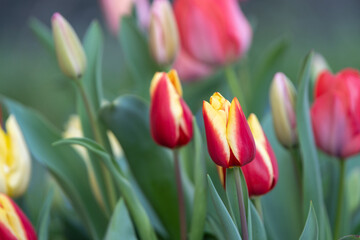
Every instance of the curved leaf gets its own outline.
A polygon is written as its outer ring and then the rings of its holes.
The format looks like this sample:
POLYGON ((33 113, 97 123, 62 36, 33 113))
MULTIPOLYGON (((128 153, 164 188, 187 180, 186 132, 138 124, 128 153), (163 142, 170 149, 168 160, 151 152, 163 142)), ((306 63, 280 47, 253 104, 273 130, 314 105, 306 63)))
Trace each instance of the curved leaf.
POLYGON ((50 189, 45 200, 39 217, 38 228, 38 239, 41 240, 46 240, 48 239, 48 235, 50 219, 50 212, 53 198, 54 194, 54 190, 55 189, 51 188, 50 189))
POLYGON ((314 209, 312 203, 310 203, 310 207, 308 215, 304 229, 299 239, 300 240, 318 240, 318 234, 319 236, 318 229, 318 224, 316 214, 314 209))

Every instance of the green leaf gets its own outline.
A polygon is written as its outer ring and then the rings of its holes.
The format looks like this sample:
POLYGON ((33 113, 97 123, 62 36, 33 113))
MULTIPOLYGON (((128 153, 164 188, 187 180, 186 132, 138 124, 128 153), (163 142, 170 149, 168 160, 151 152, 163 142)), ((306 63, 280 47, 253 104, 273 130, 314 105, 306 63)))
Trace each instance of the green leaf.
POLYGON ((203 239, 205 220, 206 220, 207 198, 206 200, 207 195, 206 188, 206 167, 205 162, 202 145, 202 140, 200 132, 195 119, 193 121, 194 131, 194 135, 193 139, 194 145, 194 165, 195 171, 194 170, 195 188, 195 194, 193 204, 193 211, 191 221, 190 233, 189 238, 191 240, 197 240, 203 239))
POLYGON ((123 175, 122 171, 118 166, 115 161, 103 148, 94 141, 90 139, 84 138, 71 138, 59 140, 53 144, 57 146, 59 145, 70 144, 77 144, 87 148, 87 149, 101 157, 107 167, 116 180, 116 182, 127 204, 131 214, 134 219, 136 227, 139 231, 140 236, 144 239, 157 239, 145 210, 137 197, 133 188, 130 183, 123 175))
POLYGON ((55 48, 52 34, 51 29, 49 29, 46 25, 35 18, 31 18, 29 23, 30 29, 31 29, 33 33, 45 48, 55 57, 55 48))
POLYGON ((319 162, 315 143, 313 135, 311 122, 309 112, 309 87, 311 63, 313 53, 311 53, 306 57, 300 77, 298 90, 298 94, 296 106, 297 120, 297 125, 302 158, 303 166, 303 191, 304 195, 303 202, 304 209, 308 209, 309 203, 313 202, 315 211, 319 217, 319 237, 324 240, 331 239, 331 234, 328 217, 326 211, 324 201, 319 162))
POLYGON ((301 191, 300 186, 297 180, 296 173, 294 166, 294 160, 290 154, 278 141, 273 128, 272 116, 268 114, 261 123, 267 137, 273 149, 277 159, 279 172, 278 182, 272 191, 261 197, 261 201, 263 208, 264 225, 265 225, 269 239, 297 239, 301 234, 304 221, 302 217, 302 208, 301 191))
POLYGON ((140 95, 147 99, 149 96, 149 91, 150 83, 155 72, 160 71, 161 67, 158 66, 153 58, 151 57, 149 47, 147 41, 144 36, 139 30, 136 21, 133 17, 129 16, 127 17, 123 17, 121 21, 121 30, 119 33, 119 37, 120 43, 126 62, 137 85, 140 95))
POLYGON ((225 239, 237 240, 235 239, 241 240, 241 238, 238 230, 234 222, 224 204, 218 194, 212 182, 210 177, 208 175, 208 181, 209 193, 212 200, 217 215, 219 219, 220 225, 221 223, 222 235, 225 236, 225 239))
POLYGON ((347 235, 349 236, 345 236, 339 239, 340 240, 359 240, 360 238, 360 236, 358 235, 347 235))
POLYGON ((267 240, 267 236, 265 228, 263 222, 258 213, 255 207, 252 203, 253 202, 249 201, 250 203, 251 216, 252 224, 252 239, 255 240, 267 240))
POLYGON ((39 218, 38 225, 37 230, 38 228, 37 234, 38 232, 38 239, 41 240, 46 240, 48 239, 48 235, 50 219, 50 212, 53 198, 54 194, 54 190, 55 189, 51 188, 50 189, 45 200, 43 204, 39 218))
POLYGON ((304 229, 299 239, 302 240, 318 240, 319 238, 318 224, 316 214, 314 209, 312 203, 310 203, 310 207, 308 215, 304 229))
POLYGON ((47 168, 57 181, 62 188, 69 199, 90 233, 93 239, 102 239, 107 224, 107 220, 96 201, 94 197, 87 177, 88 173, 84 162, 71 146, 65 146, 54 148, 51 143, 61 138, 61 134, 57 130, 38 114, 27 108, 11 100, 5 99, 5 103, 8 109, 15 117, 20 127, 30 151, 34 158, 47 168))
MULTIPOLYGON (((180 235, 178 208, 178 204, 174 171, 174 166, 171 151, 163 147, 158 146, 153 140, 150 134, 149 119, 149 108, 147 104, 139 98, 127 95, 119 98, 111 104, 104 106, 101 115, 105 123, 117 138, 122 146, 130 168, 141 189, 157 214, 162 223, 167 230, 171 239, 178 239, 180 235)), ((184 192, 185 203, 190 203, 189 196, 184 192)), ((191 216, 188 212, 186 216, 191 216)))
POLYGON ((117 204, 112 217, 109 223, 109 224, 104 240, 116 240, 120 239, 135 240, 137 239, 136 234, 125 204, 123 199, 120 199, 117 204))

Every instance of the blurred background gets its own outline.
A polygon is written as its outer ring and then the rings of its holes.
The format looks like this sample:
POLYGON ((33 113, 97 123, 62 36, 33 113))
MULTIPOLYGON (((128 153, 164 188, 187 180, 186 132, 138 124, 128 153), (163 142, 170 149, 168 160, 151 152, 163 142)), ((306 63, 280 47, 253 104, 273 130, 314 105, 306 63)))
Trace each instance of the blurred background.
MULTIPOLYGON (((0 94, 13 98, 39 111, 61 129, 68 115, 75 111, 74 101, 75 93, 73 86, 61 73, 53 56, 38 41, 30 29, 29 23, 32 18, 36 18, 50 27, 50 17, 56 11, 61 13, 73 26, 81 38, 84 34, 85 30, 93 19, 98 19, 103 27, 105 43, 103 61, 103 78, 106 97, 110 100, 120 94, 128 91, 129 80, 127 71, 124 66, 120 48, 116 38, 110 34, 105 25, 99 2, 95 0, 24 0, 20 1, 0 0, 0 94)), ((288 75, 295 82, 304 57, 312 48, 322 54, 327 60, 334 72, 346 67, 359 68, 360 50, 360 1, 356 0, 339 1, 335 0, 305 0, 301 1, 293 0, 248 0, 241 2, 242 9, 254 27, 254 33, 253 42, 249 54, 252 59, 261 59, 267 47, 275 40, 282 38, 286 38, 289 44, 283 60, 276 71, 281 71, 288 75)))

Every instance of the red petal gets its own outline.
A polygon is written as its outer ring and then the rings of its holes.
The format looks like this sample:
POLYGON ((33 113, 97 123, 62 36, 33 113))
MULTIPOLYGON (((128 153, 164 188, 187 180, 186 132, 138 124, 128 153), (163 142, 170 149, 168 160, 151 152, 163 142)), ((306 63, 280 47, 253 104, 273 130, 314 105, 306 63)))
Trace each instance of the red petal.
POLYGON ((207 143, 208 151, 212 159, 216 164, 225 168, 229 168, 230 154, 230 149, 226 137, 226 124, 223 119, 213 108, 208 102, 204 101, 203 104, 203 114, 207 143))
POLYGON ((314 94, 316 99, 317 98, 319 97, 323 94, 332 90, 335 86, 336 80, 335 76, 333 76, 331 72, 327 70, 324 70, 324 71, 320 73, 316 81, 314 94))
POLYGON ((190 109, 189 108, 183 99, 181 97, 180 101, 183 111, 183 116, 181 120, 180 127, 180 136, 177 145, 178 146, 186 145, 191 139, 193 135, 193 116, 190 109))
POLYGON ((31 223, 26 216, 18 206, 9 198, 15 210, 21 221, 27 237, 27 240, 37 240, 37 236, 35 231, 31 223))
POLYGON ((228 117, 227 130, 226 134, 227 136, 228 142, 233 154, 237 161, 237 163, 233 165, 242 166, 252 161, 255 155, 256 150, 254 140, 248 124, 237 98, 234 98, 231 104, 228 117))
POLYGON ((0 221, 0 239, 7 240, 17 240, 17 238, 12 234, 10 230, 6 228, 6 226, 2 223, 0 221))
POLYGON ((153 91, 151 102, 150 111, 150 120, 151 132, 154 139, 158 144, 171 148, 174 148, 177 144, 179 136, 179 129, 177 125, 177 120, 173 112, 171 101, 171 95, 170 90, 171 84, 167 78, 165 72, 159 81, 153 91))

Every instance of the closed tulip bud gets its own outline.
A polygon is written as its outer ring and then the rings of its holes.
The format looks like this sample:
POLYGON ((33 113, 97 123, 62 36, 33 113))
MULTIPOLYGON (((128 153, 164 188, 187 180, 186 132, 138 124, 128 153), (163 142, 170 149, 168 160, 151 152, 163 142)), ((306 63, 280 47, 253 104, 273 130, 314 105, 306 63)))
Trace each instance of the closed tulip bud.
POLYGON ((253 137, 239 102, 235 97, 231 103, 223 97, 219 92, 214 93, 210 99, 210 103, 203 101, 203 115, 206 134, 208 151, 213 161, 218 165, 222 167, 227 168, 234 166, 242 166, 252 161, 255 155, 255 145, 253 137))
POLYGON ((276 135, 280 143, 285 147, 291 147, 296 145, 298 141, 296 129, 296 116, 295 109, 296 95, 296 91, 293 85, 289 79, 282 73, 276 73, 272 82, 270 89, 270 102, 272 111, 273 121, 274 126, 276 135))
POLYGON ((30 155, 24 140, 23 136, 14 116, 10 115, 6 122, 6 130, 0 128, 0 170, 0 192, 8 195, 12 197, 18 197, 22 195, 26 190, 28 186, 30 178, 31 170, 31 160, 30 155))
POLYGON ((313 57, 311 68, 311 74, 312 78, 311 78, 315 83, 315 81, 319 75, 319 74, 325 70, 331 69, 330 68, 324 57, 320 54, 319 53, 315 53, 313 57))
POLYGON ((172 11, 172 8, 168 0, 154 0, 151 10, 151 16, 149 32, 149 39, 151 52, 154 58, 158 64, 163 65, 171 64, 178 52, 179 44, 178 33, 175 18, 172 11))
POLYGON ((348 68, 334 75, 327 71, 323 71, 319 76, 316 82, 315 89, 315 97, 314 102, 311 108, 311 116, 314 135, 317 146, 325 152, 333 156, 341 158, 346 158, 360 153, 360 78, 360 72, 354 69, 348 68))
POLYGON ((7 240, 36 240, 37 238, 36 234, 33 228, 31 223, 26 216, 16 204, 16 203, 12 201, 9 197, 4 194, 0 193, 0 239, 7 240))
POLYGON ((182 97, 182 88, 176 71, 172 69, 169 73, 159 72, 155 74, 152 80, 150 88, 151 103, 150 110, 150 121, 151 133, 154 140, 160 145, 171 148, 174 148, 182 146, 188 143, 191 139, 193 135, 193 124, 192 126, 193 116, 189 108, 182 97))
POLYGON ((100 2, 104 15, 108 28, 114 36, 115 35, 117 34, 119 29, 119 25, 121 22, 121 18, 124 16, 130 15, 134 2, 134 0, 100 0, 100 2))
POLYGON ((278 167, 276 158, 271 146, 257 118, 255 114, 251 114, 248 119, 248 122, 255 141, 256 147, 256 154, 254 160, 250 163, 241 168, 242 169, 247 185, 250 198, 251 197, 259 196, 265 194, 275 187, 278 179, 278 167))
POLYGON ((82 45, 75 32, 71 26, 66 19, 64 19, 62 15, 58 13, 54 13, 52 17, 52 27, 56 53, 59 65, 61 69, 65 75, 72 79, 77 79, 81 78, 84 73, 86 66, 86 56, 83 49, 82 45))

